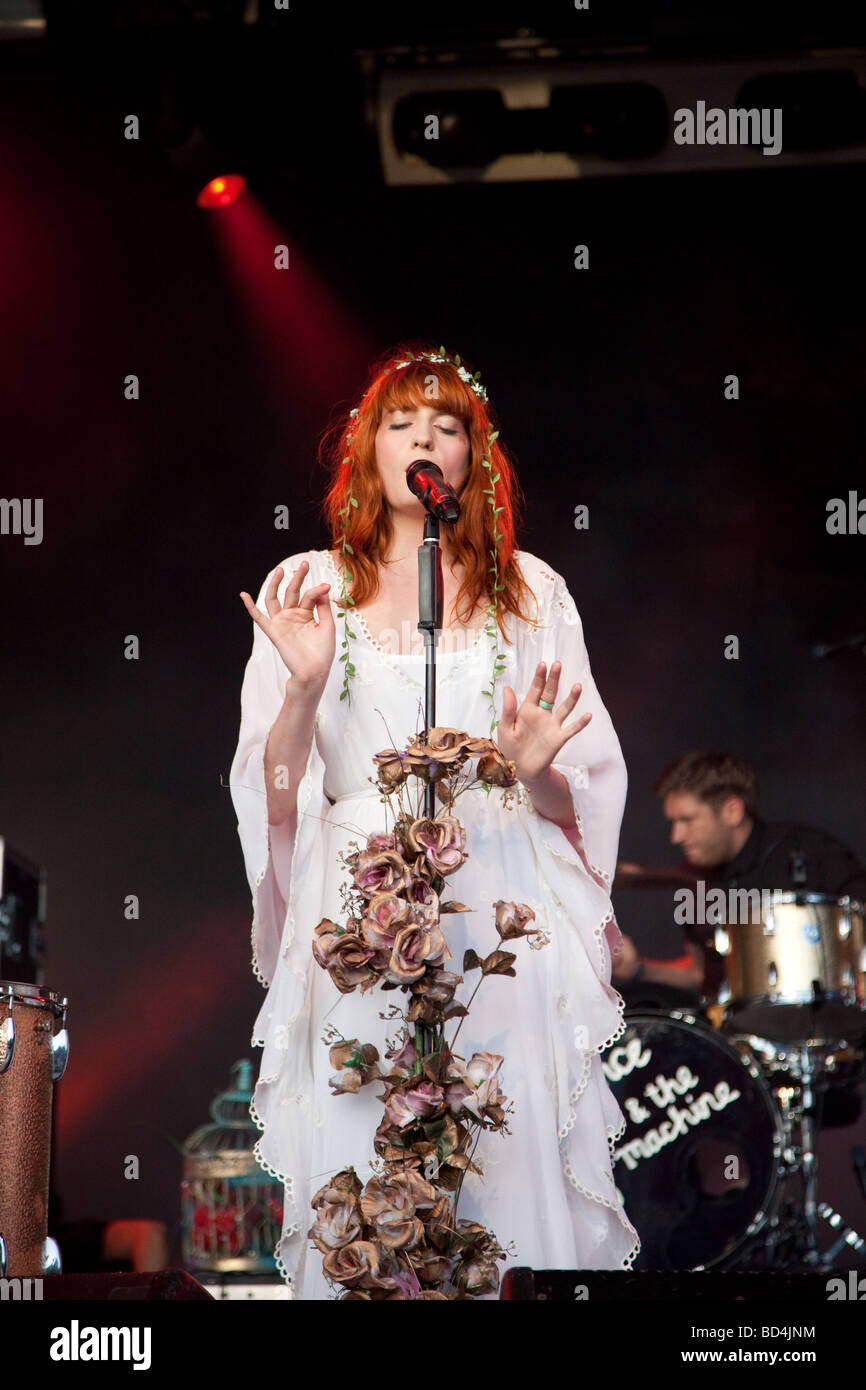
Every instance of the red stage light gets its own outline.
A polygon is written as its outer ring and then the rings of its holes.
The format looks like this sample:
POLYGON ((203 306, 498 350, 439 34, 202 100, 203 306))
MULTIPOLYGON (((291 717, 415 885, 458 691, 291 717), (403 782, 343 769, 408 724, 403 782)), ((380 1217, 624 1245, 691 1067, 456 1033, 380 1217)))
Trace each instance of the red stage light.
POLYGON ((224 207, 236 201, 246 189, 246 179, 240 175, 233 174, 224 176, 219 176, 209 181, 197 196, 197 205, 202 208, 211 209, 224 207))

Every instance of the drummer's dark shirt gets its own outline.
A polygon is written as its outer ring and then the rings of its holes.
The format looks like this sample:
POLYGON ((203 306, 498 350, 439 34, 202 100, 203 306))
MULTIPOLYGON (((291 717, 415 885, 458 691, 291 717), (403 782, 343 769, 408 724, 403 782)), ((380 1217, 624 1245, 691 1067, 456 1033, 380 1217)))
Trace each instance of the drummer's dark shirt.
MULTIPOLYGON (((831 834, 815 827, 790 823, 769 823, 757 819, 748 838, 734 859, 712 870, 703 871, 704 882, 718 887, 788 891, 799 889, 806 892, 839 894, 866 901, 866 870, 848 846, 831 834)), ((716 988, 724 973, 721 959, 708 943, 714 938, 715 925, 696 924, 683 927, 688 939, 705 947, 707 958, 706 988, 716 988)), ((685 866, 694 874, 694 866, 685 866)))

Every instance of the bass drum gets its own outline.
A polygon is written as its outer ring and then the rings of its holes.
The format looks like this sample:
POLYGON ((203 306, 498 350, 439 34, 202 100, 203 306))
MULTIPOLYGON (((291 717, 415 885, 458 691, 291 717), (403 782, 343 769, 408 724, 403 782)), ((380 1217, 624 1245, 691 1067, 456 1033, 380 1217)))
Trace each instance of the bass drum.
POLYGON ((613 1174, 627 1213, 640 1236, 642 1248, 633 1266, 638 1269, 690 1270, 734 1268, 748 1241, 769 1221, 780 1187, 781 1117, 748 1049, 739 1050, 691 1014, 644 1010, 625 1014, 626 1031, 602 1056, 603 1071, 626 1119, 626 1130, 614 1146, 613 1174))

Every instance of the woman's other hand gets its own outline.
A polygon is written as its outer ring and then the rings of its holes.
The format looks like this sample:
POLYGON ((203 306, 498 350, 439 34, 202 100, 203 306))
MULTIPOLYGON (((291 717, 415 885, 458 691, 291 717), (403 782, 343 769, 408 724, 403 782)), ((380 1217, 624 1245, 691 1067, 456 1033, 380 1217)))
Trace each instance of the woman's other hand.
POLYGON ((312 587, 300 598, 301 585, 309 567, 309 561, 301 560, 297 570, 290 576, 281 605, 278 596, 278 588, 284 573, 283 566, 278 566, 274 571, 264 597, 268 617, 263 615, 249 594, 242 590, 240 597, 253 620, 265 633, 274 645, 293 679, 310 688, 324 688, 334 659, 336 644, 336 631, 328 593, 331 585, 324 583, 312 587), (318 607, 319 623, 315 620, 314 611, 318 607))
POLYGON ((566 726, 564 722, 579 700, 582 688, 580 684, 574 685, 564 701, 556 708, 555 702, 562 664, 555 660, 548 677, 546 663, 539 663, 535 677, 524 701, 519 707, 515 691, 509 686, 504 687, 502 715, 496 734, 496 741, 505 758, 514 761, 518 778, 525 783, 531 783, 544 774, 565 743, 585 728, 592 718, 591 712, 584 714, 575 722, 566 726), (548 711, 540 705, 541 698, 555 706, 548 711))

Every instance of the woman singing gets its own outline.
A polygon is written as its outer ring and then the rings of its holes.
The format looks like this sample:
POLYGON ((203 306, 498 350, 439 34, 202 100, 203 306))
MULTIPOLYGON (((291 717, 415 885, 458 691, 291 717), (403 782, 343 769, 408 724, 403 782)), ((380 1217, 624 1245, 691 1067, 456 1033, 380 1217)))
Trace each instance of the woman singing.
POLYGON ((474 1159, 484 1176, 466 1175, 458 1213, 493 1230, 511 1263, 538 1268, 629 1268, 640 1246, 613 1184, 611 1149, 625 1125, 602 1071, 600 1054, 622 1030, 622 1000, 611 984, 611 955, 621 943, 609 896, 627 785, 620 744, 592 677, 579 615, 564 579, 536 555, 514 548, 519 486, 480 381, 442 350, 409 344, 379 360, 361 404, 332 432, 331 484, 322 506, 332 544, 290 555, 266 577, 257 600, 240 595, 256 626, 241 695, 241 725, 230 781, 253 902, 253 969, 267 991, 252 1038, 264 1050, 252 1110, 261 1133, 256 1156, 286 1189, 277 1265, 300 1299, 325 1299, 335 1292, 307 1235, 313 1220, 310 1199, 330 1177, 352 1164, 363 1184, 372 1175, 373 1137, 382 1117, 379 1085, 365 1085, 355 1094, 332 1096, 326 1026, 376 1047, 383 1060, 395 1025, 379 1016, 397 995, 373 990, 341 994, 313 958, 311 944, 321 919, 345 920, 341 888, 349 879, 339 854, 387 829, 384 803, 372 782, 374 754, 424 731, 425 655, 418 623, 418 548, 423 543, 425 507, 407 486, 406 469, 418 457, 436 463, 461 500, 459 520, 439 525, 444 589, 443 628, 437 650, 437 725, 493 738, 519 778, 510 802, 478 785, 461 794, 454 811, 466 830, 467 860, 448 879, 448 893, 472 910, 441 919, 455 971, 470 947, 485 956, 496 944, 493 902, 527 903, 549 941, 542 950, 521 949, 515 979, 486 979, 461 1027, 460 1054, 503 1054, 502 1084, 511 1108, 506 1136, 483 1129, 474 1159))

